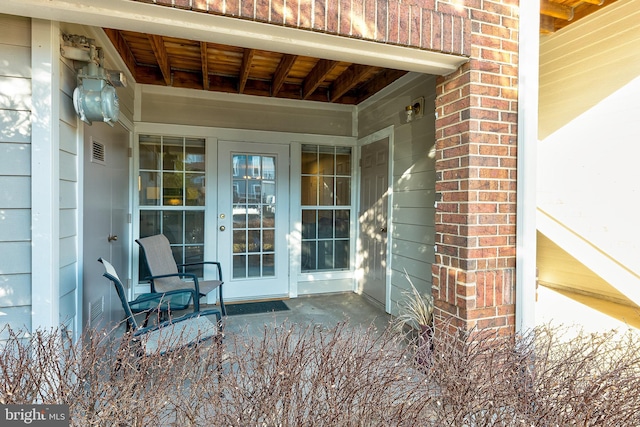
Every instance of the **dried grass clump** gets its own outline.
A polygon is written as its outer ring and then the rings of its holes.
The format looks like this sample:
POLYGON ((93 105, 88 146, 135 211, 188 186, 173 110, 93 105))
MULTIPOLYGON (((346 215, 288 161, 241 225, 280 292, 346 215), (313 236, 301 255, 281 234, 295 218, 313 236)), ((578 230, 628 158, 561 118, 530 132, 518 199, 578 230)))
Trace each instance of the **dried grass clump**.
POLYGON ((28 338, 11 331, 0 352, 0 404, 63 403, 70 404, 71 425, 78 426, 396 426, 640 426, 640 345, 636 334, 581 334, 567 339, 562 328, 541 327, 522 337, 500 337, 487 330, 452 337, 440 333, 433 337, 433 352, 428 363, 414 355, 415 348, 400 340, 397 333, 349 327, 345 322, 328 329, 317 326, 304 327, 285 323, 265 326, 261 335, 226 335, 221 348, 214 340, 167 355, 139 356, 133 343, 128 338, 112 340, 110 334, 88 333, 81 342, 72 344, 57 331, 38 332, 28 338))

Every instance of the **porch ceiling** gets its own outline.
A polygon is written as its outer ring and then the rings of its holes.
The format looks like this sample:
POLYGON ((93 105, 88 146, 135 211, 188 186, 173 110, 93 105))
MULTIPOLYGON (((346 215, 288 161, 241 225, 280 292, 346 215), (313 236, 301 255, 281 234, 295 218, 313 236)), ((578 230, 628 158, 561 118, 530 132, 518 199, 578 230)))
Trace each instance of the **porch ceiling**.
MULTIPOLYGON (((358 104, 404 75, 408 71, 371 66, 348 62, 212 43, 210 42, 105 28, 106 33, 138 83, 251 95, 316 101, 345 104, 358 104)), ((553 33, 617 0, 541 0, 541 34, 553 33)))

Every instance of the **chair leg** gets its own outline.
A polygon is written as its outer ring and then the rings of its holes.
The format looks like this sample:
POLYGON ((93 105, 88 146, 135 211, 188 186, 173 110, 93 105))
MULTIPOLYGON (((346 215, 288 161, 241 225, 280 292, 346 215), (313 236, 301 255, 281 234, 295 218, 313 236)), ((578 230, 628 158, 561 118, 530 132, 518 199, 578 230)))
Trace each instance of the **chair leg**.
POLYGON ((219 288, 218 293, 220 305, 220 307, 222 315, 226 317, 226 309, 223 301, 222 292, 222 284, 219 288))
POLYGON ((145 317, 145 319, 143 323, 143 327, 147 327, 150 315, 151 315, 152 311, 147 311, 145 317))

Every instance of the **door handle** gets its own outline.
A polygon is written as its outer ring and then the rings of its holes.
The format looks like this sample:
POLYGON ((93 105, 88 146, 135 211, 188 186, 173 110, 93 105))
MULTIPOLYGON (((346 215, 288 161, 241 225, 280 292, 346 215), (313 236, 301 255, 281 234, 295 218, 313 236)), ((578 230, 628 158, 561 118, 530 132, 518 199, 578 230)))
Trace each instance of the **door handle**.
POLYGON ((118 240, 118 236, 116 235, 111 235, 111 233, 108 237, 108 242, 110 243, 114 241, 117 241, 118 240))
POLYGON ((226 227, 224 226, 220 226, 219 229, 221 231, 225 231, 226 227))

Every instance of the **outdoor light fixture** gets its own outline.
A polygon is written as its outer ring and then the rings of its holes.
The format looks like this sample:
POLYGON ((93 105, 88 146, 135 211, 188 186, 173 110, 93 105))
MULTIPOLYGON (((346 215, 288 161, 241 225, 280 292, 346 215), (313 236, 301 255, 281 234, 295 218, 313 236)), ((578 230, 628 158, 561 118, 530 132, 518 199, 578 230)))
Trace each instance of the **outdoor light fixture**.
POLYGON ((408 123, 414 120, 423 116, 424 112, 424 97, 421 97, 413 100, 411 104, 405 107, 406 123, 408 123))
POLYGON ((102 67, 104 59, 102 49, 95 46, 92 39, 76 35, 64 35, 61 50, 61 56, 74 61, 75 68, 78 70, 77 79, 78 84, 73 93, 73 103, 76 113, 80 119, 90 125, 95 121, 102 121, 112 126, 118 121, 119 111, 119 102, 115 86, 126 86, 124 74, 119 71, 108 70, 102 67))

